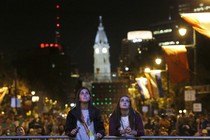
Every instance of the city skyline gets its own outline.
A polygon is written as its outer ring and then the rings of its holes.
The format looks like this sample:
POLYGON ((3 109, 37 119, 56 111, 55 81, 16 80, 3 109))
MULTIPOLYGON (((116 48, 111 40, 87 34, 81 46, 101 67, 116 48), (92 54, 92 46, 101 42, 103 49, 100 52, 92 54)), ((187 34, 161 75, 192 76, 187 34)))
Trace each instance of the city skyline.
POLYGON ((0 8, 2 16, 1 28, 2 34, 1 33, 2 44, 0 48, 17 49, 23 49, 38 48, 41 43, 50 43, 55 41, 55 27, 56 21, 55 19, 58 13, 56 10, 56 4, 60 5, 59 13, 61 28, 60 26, 61 42, 62 46, 70 53, 72 59, 72 63, 77 63, 82 72, 93 72, 93 47, 99 21, 99 16, 103 16, 103 24, 109 41, 111 57, 110 58, 112 70, 116 70, 122 39, 127 37, 127 32, 134 30, 141 30, 148 25, 159 21, 168 20, 172 6, 175 7, 170 0, 150 1, 145 0, 141 1, 136 0, 132 1, 125 0, 123 1, 118 0, 114 2, 104 1, 103 0, 99 1, 84 2, 80 1, 63 1, 45 0, 31 1, 29 2, 25 0, 20 1, 16 0, 2 1, 3 6, 0 8), (158 10, 158 14, 154 12, 158 10))
MULTIPOLYGON (((122 40, 127 37, 128 31, 141 30, 148 30, 150 25, 155 25, 159 24, 161 28, 165 28, 169 20, 175 19, 179 17, 177 6, 175 1, 167 0, 151 1, 153 0, 116 0, 111 2, 100 0, 87 1, 83 2, 79 0, 34 0, 30 1, 24 0, 9 0, 1 2, 0 12, 2 19, 0 23, 0 36, 1 40, 0 51, 0 57, 3 63, 8 58, 12 57, 13 61, 10 61, 12 66, 11 71, 6 71, 9 76, 1 76, 6 79, 11 76, 10 80, 11 84, 17 70, 18 78, 25 78, 30 89, 35 89, 42 95, 47 94, 53 96, 53 98, 63 100, 74 100, 74 93, 77 86, 81 86, 81 80, 86 73, 93 73, 93 51, 93 47, 99 24, 99 16, 102 16, 103 26, 107 36, 110 47, 110 54, 111 72, 116 72, 119 61, 119 55, 121 51, 122 40), (40 49, 40 43, 56 43, 56 32, 59 27, 56 27, 57 21, 60 24, 59 29, 60 43, 67 55, 58 55, 58 49, 40 49), (77 68, 79 68, 79 73, 82 77, 73 78, 69 76, 77 68), (9 54, 10 57, 3 57, 9 54), (6 49, 10 50, 4 53, 6 49), (17 50, 18 54, 15 53, 17 50), (69 99, 62 98, 66 97, 69 99)), ((208 75, 210 68, 208 63, 210 47, 209 46, 209 39, 196 32, 197 46, 197 66, 198 70, 199 84, 209 84, 210 79, 208 75)), ((189 60, 193 61, 192 53, 188 52, 189 60)), ((172 34, 178 38, 175 27, 172 34)), ((148 55, 144 55, 145 62, 148 62, 148 55)), ((141 63, 138 59, 136 63, 141 63)), ((157 37, 154 41, 158 41, 157 37)), ((170 38, 170 35, 165 35, 170 38)))

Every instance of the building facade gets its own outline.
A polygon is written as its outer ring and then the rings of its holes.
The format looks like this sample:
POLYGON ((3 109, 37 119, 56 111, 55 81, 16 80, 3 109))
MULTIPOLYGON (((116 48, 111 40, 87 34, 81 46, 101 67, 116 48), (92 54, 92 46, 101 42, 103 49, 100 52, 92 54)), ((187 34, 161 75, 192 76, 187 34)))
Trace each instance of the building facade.
POLYGON ((110 48, 106 34, 104 30, 104 28, 102 22, 102 18, 100 15, 99 20, 100 21, 99 23, 98 30, 95 39, 95 43, 93 47, 94 49, 94 80, 97 81, 102 82, 107 81, 111 81, 111 68, 110 61, 109 56, 110 58, 109 48, 110 48))

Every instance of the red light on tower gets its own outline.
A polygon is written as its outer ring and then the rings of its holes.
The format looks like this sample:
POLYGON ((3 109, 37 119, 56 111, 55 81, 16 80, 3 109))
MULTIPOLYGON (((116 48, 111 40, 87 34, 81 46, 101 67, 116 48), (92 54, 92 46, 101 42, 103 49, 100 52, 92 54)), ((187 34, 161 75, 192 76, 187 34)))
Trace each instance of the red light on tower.
POLYGON ((53 47, 55 45, 52 43, 51 42, 50 47, 53 47))
POLYGON ((60 38, 60 34, 57 34, 56 37, 59 38, 60 38))
POLYGON ((45 47, 49 47, 49 44, 45 44, 45 47))
POLYGON ((42 42, 40 45, 40 48, 44 48, 45 46, 44 42, 43 44, 42 42))
POLYGON ((57 9, 60 8, 60 5, 57 4, 56 7, 57 9))
POLYGON ((57 48, 61 51, 62 48, 60 44, 59 43, 61 35, 60 36, 59 28, 61 25, 59 19, 60 21, 60 18, 59 11, 61 7, 60 8, 60 4, 56 4, 54 7, 56 8, 56 11, 57 13, 55 17, 56 21, 55 27, 56 25, 55 34, 55 41, 56 43, 51 42, 53 43, 42 43, 40 44, 40 48, 46 48, 50 49, 53 48, 57 48))
POLYGON ((58 47, 58 44, 56 42, 55 47, 58 47))

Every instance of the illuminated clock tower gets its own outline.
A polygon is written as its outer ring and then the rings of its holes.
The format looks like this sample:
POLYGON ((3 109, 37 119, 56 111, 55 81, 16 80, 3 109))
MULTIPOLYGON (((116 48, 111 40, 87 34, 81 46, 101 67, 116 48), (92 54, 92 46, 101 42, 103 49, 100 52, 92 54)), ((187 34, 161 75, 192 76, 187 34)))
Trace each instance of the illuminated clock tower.
POLYGON ((109 50, 110 46, 109 46, 107 37, 105 32, 104 29, 102 22, 102 18, 100 15, 99 20, 99 24, 98 29, 95 40, 94 49, 94 80, 100 82, 107 82, 111 81, 111 69, 109 57, 110 57, 109 50))

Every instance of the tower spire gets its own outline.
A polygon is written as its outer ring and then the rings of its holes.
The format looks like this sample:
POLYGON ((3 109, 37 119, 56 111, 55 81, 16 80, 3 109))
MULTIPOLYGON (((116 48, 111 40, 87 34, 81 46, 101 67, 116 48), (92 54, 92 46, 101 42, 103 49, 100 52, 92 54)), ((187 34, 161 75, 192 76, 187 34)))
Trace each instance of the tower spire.
POLYGON ((109 57, 110 57, 109 52, 109 50, 110 46, 109 46, 107 37, 105 32, 104 29, 102 22, 102 16, 99 16, 99 24, 98 29, 95 40, 94 49, 94 79, 97 81, 101 81, 99 82, 106 81, 111 81, 111 71, 109 57))
POLYGON ((99 16, 99 23, 98 30, 96 35, 95 42, 97 44, 108 44, 108 40, 105 32, 104 29, 102 22, 102 16, 99 16))
POLYGON ((102 26, 103 26, 102 23, 102 16, 99 16, 99 25, 102 26))

